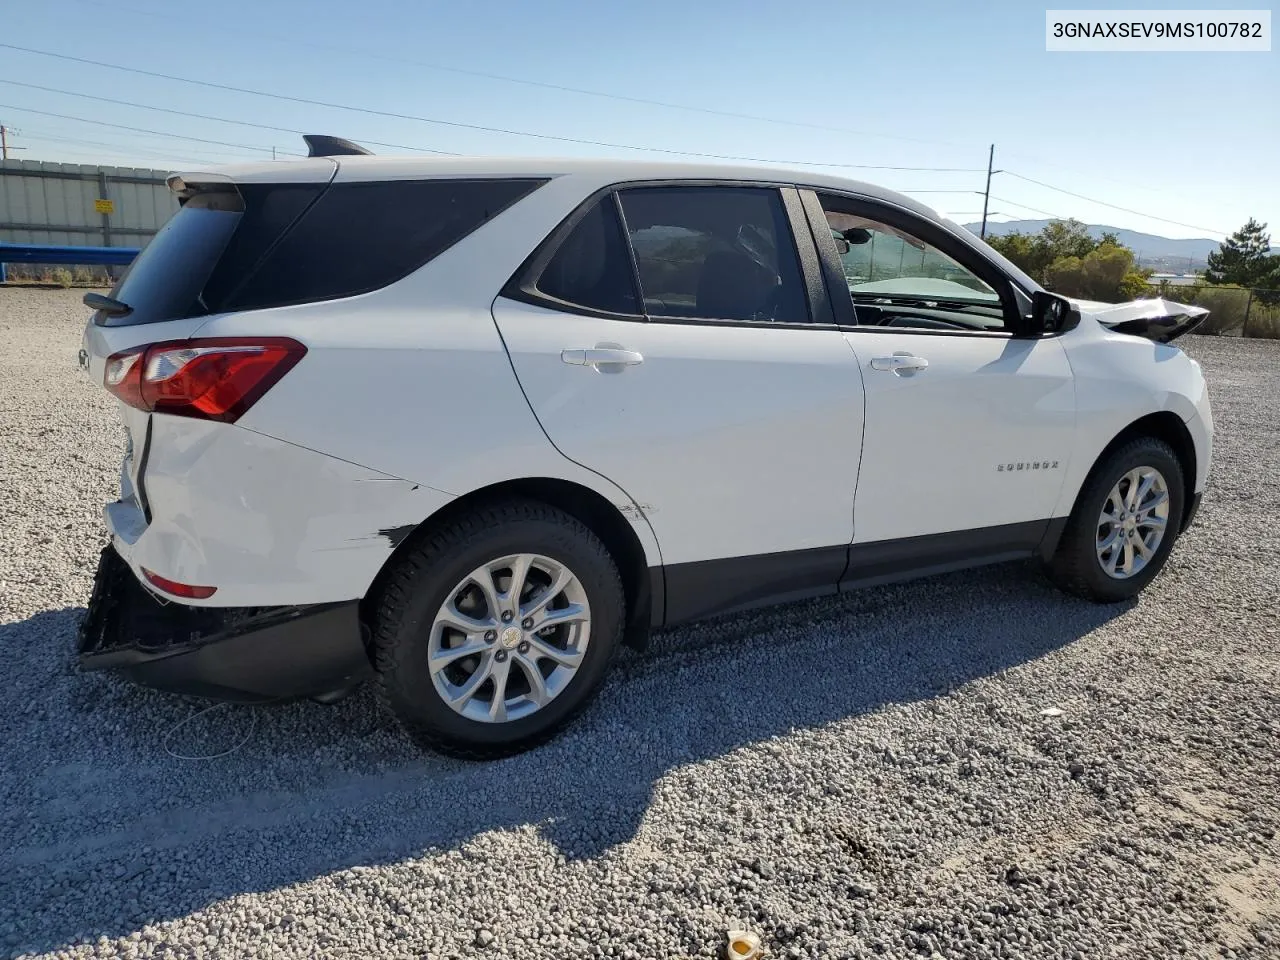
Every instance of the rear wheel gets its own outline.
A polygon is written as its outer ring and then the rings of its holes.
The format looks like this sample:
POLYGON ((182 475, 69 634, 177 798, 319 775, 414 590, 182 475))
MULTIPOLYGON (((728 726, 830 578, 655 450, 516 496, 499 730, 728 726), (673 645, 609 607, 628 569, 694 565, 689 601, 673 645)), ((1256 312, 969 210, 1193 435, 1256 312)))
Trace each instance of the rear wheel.
POLYGON ((1056 552, 1049 565, 1050 576, 1062 589, 1095 602, 1115 602, 1134 597, 1160 572, 1179 533, 1185 497, 1182 467, 1173 450, 1159 439, 1144 437, 1129 442, 1100 460, 1081 491, 1056 552))
POLYGON ((482 509, 433 533, 399 561, 377 601, 374 646, 383 699, 408 733, 423 747, 473 759, 515 753, 543 743, 570 722, 594 698, 619 644, 625 600, 617 569, 602 542, 579 521, 549 506, 532 502, 516 502, 482 509))

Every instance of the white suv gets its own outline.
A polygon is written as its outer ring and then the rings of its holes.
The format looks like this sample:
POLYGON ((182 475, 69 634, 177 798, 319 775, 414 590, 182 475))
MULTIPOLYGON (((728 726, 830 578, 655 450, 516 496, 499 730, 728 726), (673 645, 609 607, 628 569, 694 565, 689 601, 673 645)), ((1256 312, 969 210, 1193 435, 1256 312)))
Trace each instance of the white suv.
POLYGON ((377 158, 346 153, 173 176, 182 206, 108 297, 93 295, 80 363, 119 399, 129 438, 118 500, 104 509, 110 535, 79 644, 84 668, 118 668, 150 686, 238 699, 336 698, 372 674, 406 730, 422 745, 469 756, 509 753, 543 741, 591 701, 620 643, 643 645, 651 627, 1012 558, 1041 557, 1061 587, 1098 602, 1132 597, 1156 575, 1196 509, 1209 467, 1212 425, 1201 368, 1167 341, 1199 322, 1205 311, 1154 300, 1113 307, 1055 298, 972 235, 900 194, 829 176, 713 166, 590 161, 377 158))

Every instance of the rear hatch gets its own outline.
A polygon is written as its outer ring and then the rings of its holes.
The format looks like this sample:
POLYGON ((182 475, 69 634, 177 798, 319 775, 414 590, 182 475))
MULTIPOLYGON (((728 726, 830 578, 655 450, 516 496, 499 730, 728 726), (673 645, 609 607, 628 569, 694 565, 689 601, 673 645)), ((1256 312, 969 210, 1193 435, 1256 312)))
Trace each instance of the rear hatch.
MULTIPOLYGON (((170 186, 179 199, 180 209, 151 240, 108 295, 129 309, 125 312, 97 310, 86 324, 79 363, 95 383, 102 386, 108 359, 115 354, 149 343, 189 338, 215 314, 226 310, 269 250, 320 195, 336 173, 337 164, 327 159, 285 164, 257 165, 170 177, 170 186)), ((145 510, 141 481, 149 439, 150 413, 122 403, 120 409, 127 436, 121 479, 121 501, 135 500, 145 510)))

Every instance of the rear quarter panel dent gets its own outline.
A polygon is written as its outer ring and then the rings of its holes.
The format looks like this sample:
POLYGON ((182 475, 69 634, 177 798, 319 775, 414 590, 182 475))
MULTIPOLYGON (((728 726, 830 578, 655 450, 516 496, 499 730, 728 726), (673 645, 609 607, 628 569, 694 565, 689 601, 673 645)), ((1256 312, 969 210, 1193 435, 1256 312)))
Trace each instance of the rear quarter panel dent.
POLYGON ((154 418, 153 452, 147 468, 146 485, 153 516, 150 526, 127 551, 126 560, 181 582, 215 586, 219 589, 207 606, 299 604, 341 601, 361 597, 394 548, 384 531, 414 526, 453 498, 444 493, 230 425, 159 415, 154 418))

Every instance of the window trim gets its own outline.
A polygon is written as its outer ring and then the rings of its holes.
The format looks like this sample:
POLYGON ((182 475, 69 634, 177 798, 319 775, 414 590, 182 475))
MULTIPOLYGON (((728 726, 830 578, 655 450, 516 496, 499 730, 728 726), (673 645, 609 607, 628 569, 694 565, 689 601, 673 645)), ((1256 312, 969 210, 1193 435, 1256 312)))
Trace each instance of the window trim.
POLYGON ((951 235, 940 226, 904 208, 851 192, 823 187, 801 187, 801 194, 823 265, 823 273, 840 328, 851 332, 973 337, 1002 339, 1023 338, 1025 319, 1019 309, 1013 281, 997 266, 951 235), (891 327, 857 324, 856 307, 849 295, 837 296, 840 291, 847 291, 847 283, 834 240, 830 234, 819 194, 832 196, 848 206, 852 212, 903 230, 931 245, 988 284, 999 295, 1005 326, 999 330, 943 330, 927 328, 891 327), (842 301, 848 301, 848 310, 844 310, 842 301))
POLYGON ((804 215, 802 196, 795 184, 782 181, 762 180, 666 178, 615 182, 592 192, 561 220, 525 260, 499 291, 500 297, 566 313, 594 318, 658 324, 781 329, 838 329, 823 283, 820 250, 813 246, 813 234, 804 215), (561 300, 543 293, 536 285, 543 271, 572 231, 591 209, 607 195, 611 195, 623 232, 632 268, 632 281, 638 304, 644 303, 638 268, 620 197, 624 189, 695 187, 773 190, 781 200, 786 222, 790 229, 801 276, 806 292, 807 322, 783 322, 667 316, 662 315, 615 313, 561 300), (806 245, 813 255, 805 257, 806 245))
POLYGON ((813 232, 798 189, 794 187, 786 187, 779 190, 793 237, 808 301, 810 325, 828 327, 835 326, 835 318, 822 272, 820 255, 814 240, 813 232))

